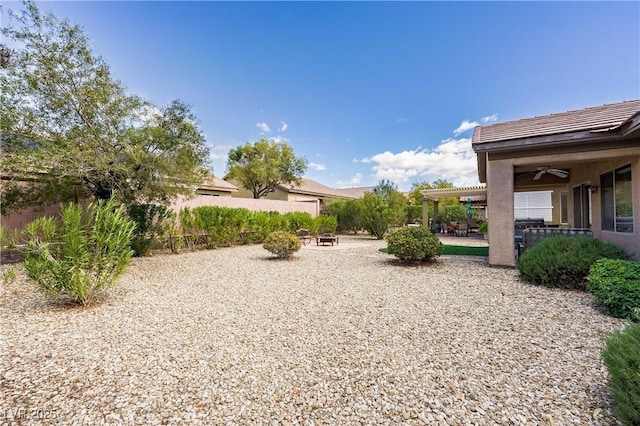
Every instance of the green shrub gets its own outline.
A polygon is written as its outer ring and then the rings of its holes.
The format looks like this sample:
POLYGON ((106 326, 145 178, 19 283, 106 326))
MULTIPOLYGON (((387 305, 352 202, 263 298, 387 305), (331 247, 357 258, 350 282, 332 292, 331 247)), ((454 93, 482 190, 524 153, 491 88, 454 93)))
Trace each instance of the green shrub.
POLYGON ((203 242, 207 248, 215 248, 219 246, 233 246, 239 239, 240 226, 234 216, 235 212, 230 208, 214 206, 201 206, 193 209, 196 226, 201 236, 203 242))
POLYGON ((614 413, 620 422, 624 425, 640 425, 640 324, 631 324, 621 331, 616 331, 605 341, 605 348, 602 355, 609 372, 609 383, 613 393, 614 413))
POLYGON ((312 234, 318 235, 324 233, 333 233, 337 231, 338 225, 338 221, 335 216, 323 215, 319 215, 313 219, 313 223, 310 230, 312 234))
POLYGON ((301 248, 301 243, 299 239, 296 235, 286 231, 275 231, 270 233, 264 242, 263 248, 274 254, 280 258, 288 258, 301 248))
POLYGON ((587 281, 587 290, 593 294, 597 303, 605 307, 612 316, 620 318, 626 318, 635 321, 640 321, 640 262, 636 262, 618 259, 599 259, 591 266, 587 281))
POLYGON ((406 211, 406 223, 414 223, 418 224, 422 223, 422 213, 423 209, 422 205, 408 205, 405 207, 406 211))
POLYGON ((91 204, 84 209, 80 205, 72 204, 62 210, 60 222, 51 217, 37 219, 27 225, 26 232, 28 238, 24 263, 28 276, 35 281, 40 289, 54 298, 68 298, 72 303, 89 305, 99 300, 103 295, 103 291, 114 284, 117 277, 123 272, 133 253, 130 247, 131 240, 135 225, 127 216, 123 205, 117 206, 113 198, 108 201, 101 201, 97 204, 91 204))
POLYGON ((267 212, 263 211, 255 211, 249 216, 247 226, 247 227, 255 232, 252 235, 252 242, 257 243, 263 243, 271 232, 285 229, 286 223, 282 215, 277 212, 271 211, 267 212))
POLYGON ((466 221, 467 217, 467 210, 465 206, 464 206, 457 203, 453 205, 442 205, 440 206, 438 215, 440 220, 448 224, 455 222, 462 222, 466 221))
POLYGON ((343 233, 351 232, 356 233, 363 228, 363 217, 360 206, 362 201, 358 200, 348 200, 346 201, 333 201, 323 206, 321 210, 321 215, 334 216, 337 220, 337 226, 335 231, 343 233))
POLYGON ((478 228, 478 233, 485 234, 489 233, 488 232, 488 223, 489 222, 485 221, 481 223, 478 228))
POLYGON ((555 236, 546 238, 522 254, 518 263, 518 269, 524 278, 536 284, 552 287, 586 289, 585 281, 591 266, 597 259, 604 258, 624 259, 629 258, 624 251, 613 245, 585 236, 555 236))
POLYGON ((287 212, 284 216, 286 223, 286 228, 280 230, 285 230, 289 231, 294 232, 299 229, 311 229, 313 225, 313 218, 309 213, 305 212, 287 212))
POLYGON ((389 252, 401 260, 418 261, 425 261, 433 259, 442 254, 442 245, 438 238, 425 228, 421 227, 404 227, 393 231, 387 235, 388 248, 389 252))
POLYGON ((387 194, 384 193, 380 194, 366 193, 363 198, 357 200, 357 204, 359 211, 359 217, 363 228, 378 239, 382 239, 389 229, 394 226, 400 226, 405 223, 405 211, 406 200, 401 193, 394 191, 387 194))
POLYGON ((136 227, 132 237, 131 246, 134 252, 134 256, 145 256, 149 253, 155 240, 165 234, 168 228, 171 211, 164 206, 152 204, 136 204, 128 205, 127 212, 129 216, 135 223, 136 227))

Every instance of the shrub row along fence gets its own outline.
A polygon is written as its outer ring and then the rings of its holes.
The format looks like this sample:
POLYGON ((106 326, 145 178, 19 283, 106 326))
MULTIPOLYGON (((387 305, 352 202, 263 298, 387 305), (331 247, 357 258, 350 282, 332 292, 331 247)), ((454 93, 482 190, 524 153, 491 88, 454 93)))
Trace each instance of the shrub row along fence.
POLYGON ((300 229, 307 229, 313 234, 319 234, 325 232, 335 232, 337 225, 337 219, 333 216, 321 215, 314 218, 307 212, 293 212, 282 214, 275 212, 252 211, 242 208, 231 208, 212 206, 203 206, 192 209, 187 207, 180 210, 178 217, 173 226, 169 228, 166 237, 170 251, 176 252, 183 248, 192 250, 231 246, 239 243, 244 244, 262 243, 272 231, 281 231, 294 232, 300 229))

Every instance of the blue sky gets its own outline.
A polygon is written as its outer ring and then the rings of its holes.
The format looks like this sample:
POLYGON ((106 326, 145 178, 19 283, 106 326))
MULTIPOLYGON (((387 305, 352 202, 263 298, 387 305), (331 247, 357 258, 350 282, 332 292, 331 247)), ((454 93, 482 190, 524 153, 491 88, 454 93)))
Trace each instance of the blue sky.
MULTIPOLYGON (((406 191, 412 183, 443 178, 460 185, 477 184, 476 160, 470 146, 473 125, 503 121, 640 98, 640 2, 40 2, 39 6, 84 27, 96 52, 104 58, 129 91, 164 106, 177 97, 191 105, 211 146, 213 172, 221 177, 225 172, 228 149, 262 137, 288 141, 297 155, 305 157, 311 164, 305 176, 332 187, 369 186, 388 178, 406 191)), ((20 8, 20 3, 4 2, 5 7, 20 8)))

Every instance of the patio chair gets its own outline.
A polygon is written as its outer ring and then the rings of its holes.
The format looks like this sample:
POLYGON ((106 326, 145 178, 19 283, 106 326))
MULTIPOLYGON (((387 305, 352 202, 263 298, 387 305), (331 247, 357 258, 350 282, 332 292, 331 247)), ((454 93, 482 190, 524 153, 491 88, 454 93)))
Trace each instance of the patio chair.
POLYGON ((467 218, 467 234, 472 233, 478 233, 479 225, 478 221, 477 220, 473 218, 469 218, 468 220, 467 218))
POLYGON ((450 222, 447 226, 447 234, 450 235, 456 235, 457 233, 458 227, 458 223, 456 222, 450 222))
POLYGON ((304 246, 308 242, 312 241, 313 237, 307 229, 297 229, 296 234, 303 244, 304 246))
POLYGON ((468 236, 468 224, 465 222, 461 222, 457 224, 456 236, 468 236))

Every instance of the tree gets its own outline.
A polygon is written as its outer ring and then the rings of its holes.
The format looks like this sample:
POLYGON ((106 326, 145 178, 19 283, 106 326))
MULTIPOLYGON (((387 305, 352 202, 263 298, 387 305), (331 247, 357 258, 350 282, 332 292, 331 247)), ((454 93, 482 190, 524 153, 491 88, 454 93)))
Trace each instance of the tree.
MULTIPOLYGON (((411 190, 408 195, 408 202, 413 205, 422 205, 423 197, 421 193, 422 190, 435 189, 452 188, 455 186, 451 183, 443 179, 439 179, 431 183, 425 182, 413 182, 411 190)), ((449 205, 458 203, 457 198, 453 197, 454 198, 444 198, 440 200, 441 204, 449 205)))
POLYGON ((338 223, 338 230, 341 232, 351 232, 356 233, 363 228, 361 222, 359 202, 361 200, 348 200, 346 201, 334 201, 324 206, 321 213, 327 215, 336 216, 338 223))
POLYGON ((380 195, 384 197, 390 197, 393 193, 398 192, 398 187, 394 183, 387 179, 382 179, 373 189, 373 193, 380 195))
POLYGON ((249 142, 230 151, 228 156, 227 169, 228 167, 227 178, 236 179, 245 188, 251 191, 256 200, 276 190, 279 185, 287 184, 300 185, 301 179, 307 168, 307 161, 303 158, 296 157, 291 147, 285 142, 275 142, 261 139, 253 144, 249 142))
POLYGON ((378 239, 382 239, 390 227, 404 225, 406 212, 405 208, 406 204, 406 199, 401 193, 395 190, 387 190, 371 193, 366 193, 363 198, 358 200, 360 220, 363 228, 378 239))
POLYGON ((4 158, 1 166, 3 210, 15 209, 27 205, 42 204, 73 198, 107 199, 115 192, 120 201, 166 202, 176 194, 190 194, 202 180, 209 150, 189 106, 177 100, 164 108, 158 108, 138 97, 126 93, 122 84, 114 79, 106 62, 92 52, 83 29, 51 14, 42 15, 33 2, 25 2, 25 11, 15 17, 19 25, 2 27, 2 34, 20 47, 13 51, 2 45, 0 85, 2 114, 0 142, 4 158))

